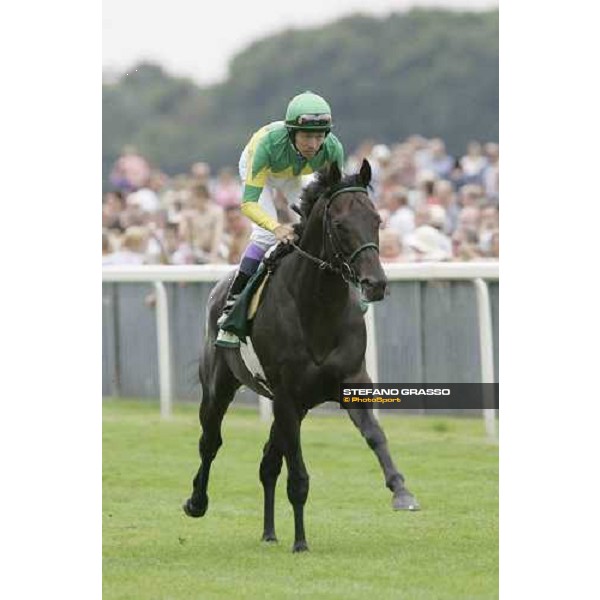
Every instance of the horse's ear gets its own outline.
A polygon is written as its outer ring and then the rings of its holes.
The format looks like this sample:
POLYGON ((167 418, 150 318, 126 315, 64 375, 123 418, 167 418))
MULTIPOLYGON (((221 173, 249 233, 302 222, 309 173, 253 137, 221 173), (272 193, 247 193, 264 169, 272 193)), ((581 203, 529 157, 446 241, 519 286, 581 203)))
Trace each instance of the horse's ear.
POLYGON ((372 174, 371 166, 367 159, 363 159, 363 160, 359 174, 360 181, 364 187, 368 186, 371 180, 372 174))
POLYGON ((341 180, 342 175, 337 162, 333 162, 330 167, 328 174, 328 181, 330 186, 339 183, 341 180))

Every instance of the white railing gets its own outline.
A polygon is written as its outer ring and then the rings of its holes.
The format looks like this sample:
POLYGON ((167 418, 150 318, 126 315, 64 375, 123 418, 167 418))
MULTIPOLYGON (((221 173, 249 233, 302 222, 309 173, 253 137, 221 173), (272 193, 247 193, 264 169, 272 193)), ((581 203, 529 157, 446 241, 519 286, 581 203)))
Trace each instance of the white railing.
MULTIPOLYGON (((168 305, 164 282, 215 282, 236 267, 228 265, 169 266, 155 265, 157 266, 104 266, 102 272, 103 282, 148 282, 154 284, 156 295, 157 342, 158 346, 161 417, 167 418, 171 414, 172 398, 169 330, 168 325, 168 305)), ((493 337, 491 311, 486 280, 499 280, 499 266, 497 262, 468 262, 466 263, 401 263, 383 265, 389 281, 455 280, 472 281, 476 289, 481 363, 481 383, 494 383, 493 362, 493 337)), ((368 370, 374 382, 378 380, 376 338, 372 306, 366 314, 366 322, 368 338, 366 360, 368 370)), ((488 437, 496 439, 495 410, 487 408, 483 411, 488 437)))

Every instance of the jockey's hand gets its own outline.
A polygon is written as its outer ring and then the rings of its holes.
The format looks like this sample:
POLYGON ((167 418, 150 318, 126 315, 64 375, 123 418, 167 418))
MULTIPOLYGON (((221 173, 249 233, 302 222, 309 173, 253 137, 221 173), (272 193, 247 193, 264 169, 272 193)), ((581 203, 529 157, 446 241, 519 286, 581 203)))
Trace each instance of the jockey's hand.
POLYGON ((293 227, 291 225, 283 224, 285 225, 280 225, 273 230, 273 234, 274 234, 277 240, 283 242, 287 244, 291 241, 294 241, 295 235, 293 227))

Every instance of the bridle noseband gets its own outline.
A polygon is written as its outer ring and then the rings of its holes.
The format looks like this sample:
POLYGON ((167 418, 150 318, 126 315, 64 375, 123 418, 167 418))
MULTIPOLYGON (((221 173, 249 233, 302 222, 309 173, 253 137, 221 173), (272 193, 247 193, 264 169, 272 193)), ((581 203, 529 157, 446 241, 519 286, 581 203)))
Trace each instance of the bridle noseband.
POLYGON ((373 242, 369 242, 362 245, 358 248, 347 258, 342 251, 340 241, 335 229, 332 225, 329 213, 329 209, 333 201, 338 195, 348 192, 362 192, 368 195, 368 191, 365 187, 355 186, 347 186, 334 191, 328 198, 323 213, 323 228, 322 255, 326 250, 328 240, 333 252, 333 259, 330 261, 323 260, 303 250, 299 246, 292 242, 291 245, 303 256, 318 264, 320 269, 325 269, 340 275, 346 283, 358 284, 358 276, 353 268, 352 264, 361 252, 372 247, 379 253, 379 246, 373 242))

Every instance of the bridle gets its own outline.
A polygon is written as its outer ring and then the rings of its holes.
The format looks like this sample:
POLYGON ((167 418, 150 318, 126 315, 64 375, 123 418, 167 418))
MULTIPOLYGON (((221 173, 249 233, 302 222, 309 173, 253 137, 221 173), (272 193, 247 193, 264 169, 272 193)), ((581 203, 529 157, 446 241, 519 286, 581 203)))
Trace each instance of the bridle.
POLYGON ((318 264, 319 268, 324 270, 328 270, 340 275, 346 283, 351 283, 355 284, 359 283, 358 276, 352 265, 361 252, 372 247, 379 253, 379 246, 373 242, 369 242, 362 245, 353 251, 349 257, 345 256, 341 248, 341 244, 337 233, 331 222, 329 209, 334 199, 342 193, 351 192, 361 192, 368 195, 368 191, 365 187, 357 186, 348 186, 336 190, 328 197, 323 214, 323 223, 322 225, 323 235, 321 255, 325 255, 328 240, 333 252, 333 258, 329 261, 321 259, 305 251, 292 241, 291 244, 300 255, 318 264))

